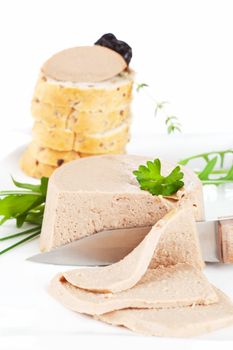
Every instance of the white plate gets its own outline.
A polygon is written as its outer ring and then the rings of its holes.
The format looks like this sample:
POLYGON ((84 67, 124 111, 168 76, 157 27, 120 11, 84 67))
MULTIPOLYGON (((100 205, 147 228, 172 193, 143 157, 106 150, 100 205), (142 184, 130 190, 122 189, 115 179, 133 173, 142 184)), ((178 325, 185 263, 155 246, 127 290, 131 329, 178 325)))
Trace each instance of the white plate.
MULTIPOLYGON (((86 344, 95 346, 108 337, 114 337, 113 344, 127 344, 134 347, 142 341, 143 345, 150 344, 162 346, 166 345, 179 346, 184 344, 187 346, 192 343, 192 350, 196 344, 198 348, 202 343, 208 346, 211 341, 224 341, 225 347, 228 341, 233 341, 233 327, 228 328, 208 334, 204 336, 186 340, 174 339, 163 339, 154 337, 144 338, 122 328, 112 327, 84 316, 69 311, 48 296, 46 289, 51 278, 58 272, 64 269, 64 267, 31 263, 24 259, 38 252, 38 239, 0 257, 1 280, 0 293, 0 334, 5 335, 5 339, 11 341, 12 337, 25 336, 22 349, 37 348, 34 343, 35 338, 44 346, 52 343, 53 347, 70 342, 70 335, 75 342, 76 337, 84 339, 86 344)), ((208 217, 214 217, 233 214, 233 186, 224 186, 217 188, 213 186, 204 187, 206 213, 208 217)), ((233 300, 233 286, 232 282, 233 272, 233 265, 209 264, 205 269, 205 273, 210 281, 229 295, 233 300)), ((5 158, 0 165, 1 190, 12 187, 10 173, 18 180, 36 181, 25 176, 18 167, 18 161, 22 146, 5 158)), ((1 232, 16 230, 13 224, 7 224, 6 228, 1 228, 1 232)))

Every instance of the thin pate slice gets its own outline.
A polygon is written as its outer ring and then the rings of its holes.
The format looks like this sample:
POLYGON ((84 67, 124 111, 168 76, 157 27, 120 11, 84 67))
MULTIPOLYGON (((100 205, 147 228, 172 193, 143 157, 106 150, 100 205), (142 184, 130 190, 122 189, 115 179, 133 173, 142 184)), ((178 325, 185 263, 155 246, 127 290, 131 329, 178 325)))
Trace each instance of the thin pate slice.
MULTIPOLYGON (((171 262, 173 261, 173 265, 179 263, 187 263, 199 269, 203 268, 203 261, 201 255, 200 245, 197 236, 197 231, 193 215, 193 211, 189 208, 183 209, 175 209, 168 213, 153 226, 151 230, 136 248, 122 260, 114 264, 103 267, 86 268, 73 270, 63 273, 64 278, 73 285, 88 290, 102 292, 102 293, 113 292, 113 293, 128 289, 135 285, 141 278, 148 268, 155 251, 163 235, 173 234, 175 231, 177 240, 176 244, 178 248, 175 249, 175 254, 173 260, 173 245, 167 246, 164 240, 164 250, 160 245, 160 250, 169 257, 171 262), (190 254, 190 247, 193 248, 190 254), (177 254, 178 250, 180 254, 177 254)), ((157 257, 155 261, 159 262, 160 257, 157 257)), ((162 255, 162 262, 164 258, 162 255)))
POLYGON ((222 292, 218 290, 216 290, 219 300, 219 302, 211 305, 197 305, 193 307, 189 307, 168 309, 130 309, 120 310, 101 315, 95 317, 100 320, 113 325, 123 326, 133 331, 146 335, 173 337, 185 337, 196 336, 222 328, 228 326, 233 325, 233 305, 229 298, 222 292))
POLYGON ((114 294, 110 293, 95 293, 78 288, 66 281, 62 274, 58 274, 51 282, 49 287, 49 291, 51 295, 65 306, 70 309, 77 312, 93 315, 100 315, 111 311, 129 308, 158 308, 179 307, 200 304, 209 304, 219 301, 213 288, 202 273, 194 268, 186 264, 177 264, 177 265, 165 268, 161 266, 156 269, 149 269, 138 283, 130 289, 120 292, 114 294))
POLYGON ((107 80, 117 75, 127 67, 127 64, 120 54, 114 51, 105 47, 95 45, 93 46, 85 46, 66 49, 57 53, 45 62, 41 70, 47 76, 54 79, 62 81, 83 82, 90 82, 92 83, 107 80))

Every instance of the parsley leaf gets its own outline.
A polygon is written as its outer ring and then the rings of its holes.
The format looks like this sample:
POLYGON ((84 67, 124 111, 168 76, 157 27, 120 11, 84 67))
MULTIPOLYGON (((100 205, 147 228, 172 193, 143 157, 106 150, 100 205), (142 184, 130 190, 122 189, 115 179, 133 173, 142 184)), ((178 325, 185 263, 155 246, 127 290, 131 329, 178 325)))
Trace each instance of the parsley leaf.
POLYGON ((165 176, 161 175, 161 163, 159 159, 155 159, 154 161, 147 161, 146 165, 140 165, 138 169, 132 172, 136 177, 141 189, 149 191, 153 195, 159 195, 168 196, 173 194, 177 192, 184 184, 183 179, 184 175, 179 166, 177 166, 171 171, 169 175, 165 176))

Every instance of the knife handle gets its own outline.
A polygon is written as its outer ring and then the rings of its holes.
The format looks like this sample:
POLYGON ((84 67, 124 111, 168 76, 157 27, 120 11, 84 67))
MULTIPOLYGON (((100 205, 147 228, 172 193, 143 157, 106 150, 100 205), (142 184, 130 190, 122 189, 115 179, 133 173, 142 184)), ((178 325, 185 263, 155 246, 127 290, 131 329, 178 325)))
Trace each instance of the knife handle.
POLYGON ((218 235, 220 252, 220 256, 221 262, 226 263, 233 263, 233 219, 232 217, 229 219, 225 218, 221 220, 221 218, 218 222, 218 235))

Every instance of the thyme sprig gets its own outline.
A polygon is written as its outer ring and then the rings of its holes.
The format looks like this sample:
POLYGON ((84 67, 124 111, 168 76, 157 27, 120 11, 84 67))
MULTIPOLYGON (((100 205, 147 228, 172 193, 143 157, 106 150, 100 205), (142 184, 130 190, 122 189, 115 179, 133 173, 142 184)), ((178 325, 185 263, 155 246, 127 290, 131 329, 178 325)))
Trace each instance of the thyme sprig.
POLYGON ((152 100, 154 105, 154 116, 156 117, 163 111, 165 115, 165 124, 167 128, 167 134, 171 134, 177 131, 177 132, 181 132, 181 124, 179 121, 178 117, 177 117, 173 115, 172 116, 168 115, 165 107, 170 103, 167 101, 158 101, 147 91, 144 89, 149 87, 149 85, 145 83, 135 83, 136 87, 136 92, 139 92, 143 90, 148 98, 152 100))
POLYGON ((181 124, 179 122, 177 117, 175 116, 169 116, 167 117, 165 122, 167 126, 167 130, 168 134, 170 134, 176 131, 182 132, 181 131, 181 124))

